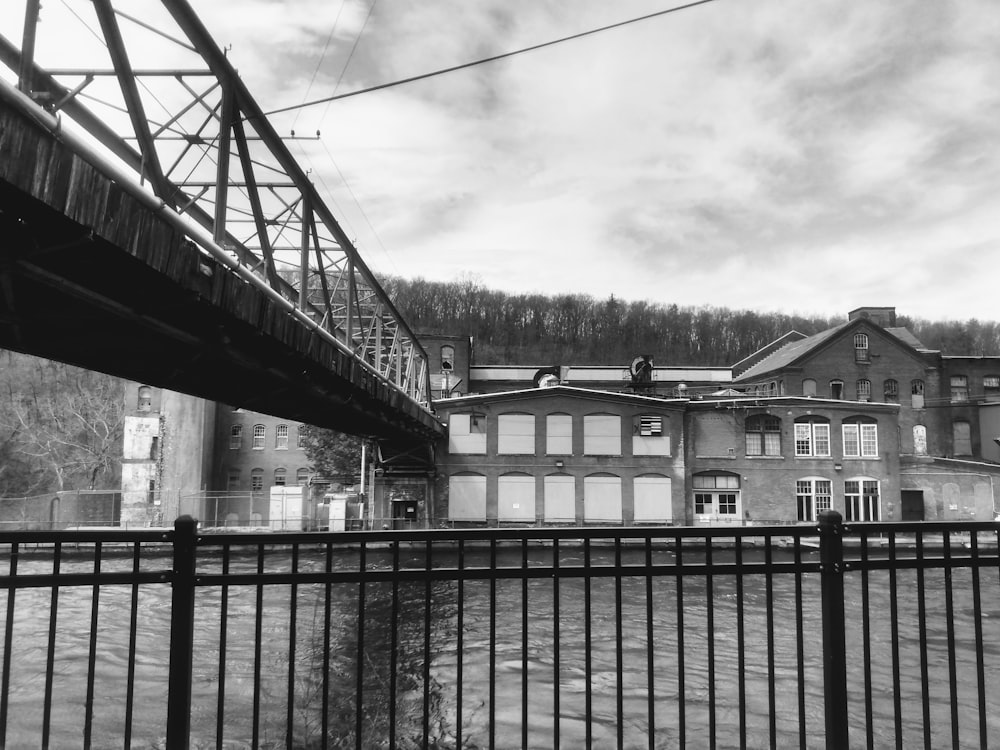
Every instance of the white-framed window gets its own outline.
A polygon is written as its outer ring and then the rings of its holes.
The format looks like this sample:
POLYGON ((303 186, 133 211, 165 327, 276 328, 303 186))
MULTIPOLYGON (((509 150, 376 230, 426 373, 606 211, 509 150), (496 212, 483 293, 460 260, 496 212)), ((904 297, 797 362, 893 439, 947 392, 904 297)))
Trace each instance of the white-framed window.
POLYGON ((845 480, 844 490, 845 498, 845 516, 847 521, 880 521, 880 504, 879 481, 871 478, 857 477, 845 480))
POLYGON ((819 512, 831 508, 832 485, 830 480, 819 477, 808 477, 796 480, 796 496, 799 521, 813 522, 817 520, 819 512))
POLYGON ((871 381, 867 379, 858 379, 856 382, 856 400, 861 401, 871 401, 871 381))
POLYGON ((485 415, 473 413, 454 413, 449 416, 449 452, 457 454, 486 454, 486 430, 487 420, 485 415))
POLYGON ((252 450, 263 450, 265 447, 266 429, 263 424, 257 424, 253 426, 252 441, 252 450))
POLYGON ((260 468, 254 468, 251 472, 251 491, 263 491, 263 481, 264 471, 260 468))
POLYGON ((745 425, 746 456, 781 456, 781 421, 778 417, 767 414, 758 414, 746 418, 745 425))
POLYGON ((535 416, 531 414, 500 414, 497 418, 498 443, 497 450, 498 454, 513 455, 535 455, 535 416))
POLYGON ((646 414, 634 417, 632 444, 633 455, 640 456, 669 456, 671 452, 670 436, 665 433, 663 416, 646 414))
POLYGON ((983 378, 983 387, 984 391, 987 396, 1000 394, 1000 375, 985 375, 983 378))
POLYGON ((888 403, 894 403, 899 401, 899 385, 897 380, 893 379, 885 379, 883 386, 884 401, 888 403))
POLYGON ((548 414, 546 418, 546 454, 551 455, 572 455, 573 450, 572 441, 572 417, 568 414, 548 414))
POLYGON ((230 492, 237 491, 240 487, 241 473, 239 469, 232 468, 228 470, 227 477, 227 484, 226 489, 230 492))
POLYGON ((576 519, 575 477, 568 474, 551 474, 545 476, 543 480, 544 518, 546 522, 557 523, 574 523, 576 519))
POLYGON ((637 522, 672 522, 672 500, 671 479, 667 476, 650 474, 636 477, 633 481, 633 519, 637 522))
POLYGON ((622 519, 622 503, 621 478, 617 476, 598 474, 584 477, 584 521, 591 523, 606 523, 611 522, 620 523, 622 519))
POLYGON ((285 468, 279 467, 274 470, 273 481, 274 486, 285 486, 287 478, 287 473, 285 468))
POLYGON ((289 434, 289 426, 286 424, 280 424, 275 427, 275 448, 279 450, 288 450, 289 434))
POLYGON ((486 521, 486 479, 485 475, 469 474, 457 474, 449 477, 449 520, 456 521, 486 521))
POLYGON ((795 449, 795 456, 800 457, 827 457, 831 455, 830 438, 830 424, 824 421, 802 420, 794 423, 795 449))
POLYGON ((924 381, 920 379, 915 379, 911 381, 911 406, 916 409, 920 409, 924 408, 924 381))
POLYGON ((867 334, 859 333, 854 336, 855 359, 859 362, 868 362, 870 358, 869 351, 869 340, 867 334))
POLYGON ((694 491, 694 513, 696 517, 707 518, 722 518, 730 521, 739 518, 741 512, 740 479, 739 475, 721 472, 695 474, 692 478, 692 487, 694 491))
POLYGON ((872 458, 879 456, 878 443, 878 426, 876 422, 867 418, 856 418, 846 421, 842 425, 843 451, 844 457, 863 457, 872 458))
POLYGON ((229 446, 230 450, 240 450, 242 446, 243 425, 236 424, 231 426, 229 446))
POLYGON ((621 417, 617 415, 597 414, 584 416, 584 455, 621 455, 621 417))
POLYGON ((951 402, 966 402, 969 400, 968 379, 966 375, 954 375, 950 377, 951 397, 951 402))
POLYGON ((521 473, 511 473, 498 476, 498 521, 517 522, 533 522, 535 518, 535 476, 521 473))

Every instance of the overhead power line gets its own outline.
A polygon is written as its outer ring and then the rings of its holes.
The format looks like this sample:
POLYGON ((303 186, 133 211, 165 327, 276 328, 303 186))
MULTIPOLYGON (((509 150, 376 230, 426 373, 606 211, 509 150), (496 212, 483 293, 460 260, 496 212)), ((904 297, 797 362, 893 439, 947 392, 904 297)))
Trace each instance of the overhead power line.
POLYGON ((696 0, 696 1, 575 34, 523 48, 442 69, 345 93, 322 98, 265 112, 268 116, 355 96, 422 80, 492 62, 563 43, 628 25, 637 23, 715 1, 716 0, 696 0))

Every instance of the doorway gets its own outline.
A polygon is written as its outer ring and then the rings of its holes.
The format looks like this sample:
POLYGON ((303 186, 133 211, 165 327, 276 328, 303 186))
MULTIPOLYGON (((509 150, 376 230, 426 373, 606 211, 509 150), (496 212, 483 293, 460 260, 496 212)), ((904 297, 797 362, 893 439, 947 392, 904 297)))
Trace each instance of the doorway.
POLYGON ((925 521, 924 508, 924 495, 923 490, 901 490, 901 521, 925 521))

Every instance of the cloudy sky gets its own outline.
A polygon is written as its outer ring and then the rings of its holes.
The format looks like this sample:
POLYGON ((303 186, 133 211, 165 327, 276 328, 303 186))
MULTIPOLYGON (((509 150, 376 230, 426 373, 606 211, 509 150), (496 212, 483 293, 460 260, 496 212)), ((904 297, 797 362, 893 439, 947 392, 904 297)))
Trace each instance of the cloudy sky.
MULTIPOLYGON (((445 281, 471 274, 487 286, 514 292, 577 293, 656 302, 837 315, 861 305, 894 305, 901 314, 930 319, 1000 318, 1000 9, 993 0, 719 0, 477 67, 273 116, 278 132, 320 133, 320 140, 290 142, 371 267, 387 273, 445 281)), ((675 7, 665 0, 297 0, 191 0, 265 110, 290 106, 488 57, 675 7)))

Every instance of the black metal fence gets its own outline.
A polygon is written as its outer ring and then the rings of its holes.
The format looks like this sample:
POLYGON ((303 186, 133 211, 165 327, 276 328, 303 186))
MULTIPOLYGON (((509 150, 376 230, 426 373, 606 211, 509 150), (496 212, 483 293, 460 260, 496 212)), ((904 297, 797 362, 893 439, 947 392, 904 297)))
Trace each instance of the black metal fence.
POLYGON ((0 612, 3 618, 0 747, 284 747, 288 748, 739 747, 991 747, 1000 742, 1000 675, 991 666, 1000 654, 1000 571, 997 523, 842 524, 839 514, 826 512, 817 526, 728 528, 599 528, 379 531, 338 533, 199 534, 193 519, 180 518, 171 532, 0 532, 0 612))

